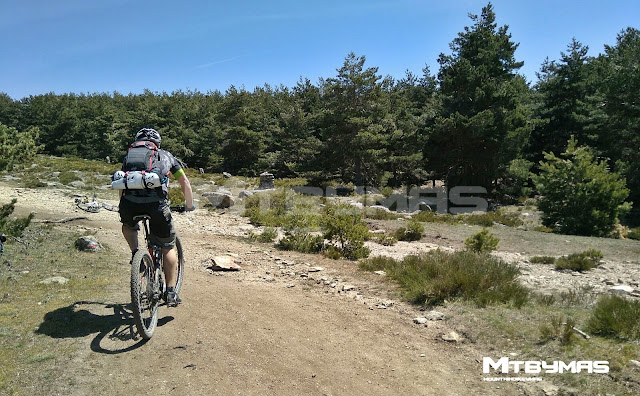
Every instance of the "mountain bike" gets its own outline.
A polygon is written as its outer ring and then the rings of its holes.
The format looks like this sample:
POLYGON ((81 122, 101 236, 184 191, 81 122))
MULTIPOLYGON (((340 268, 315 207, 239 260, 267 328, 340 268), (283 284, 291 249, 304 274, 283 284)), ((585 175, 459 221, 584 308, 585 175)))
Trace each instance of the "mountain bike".
MULTIPOLYGON (((131 296, 134 321, 138 331, 142 338, 147 340, 152 337, 158 323, 158 309, 163 299, 166 303, 166 286, 163 279, 163 257, 161 247, 149 240, 149 215, 134 216, 134 220, 139 221, 143 224, 145 239, 148 249, 139 249, 134 255, 131 262, 131 296)), ((175 289, 179 294, 184 278, 184 260, 183 251, 180 239, 176 236, 175 248, 178 259, 177 278, 175 289)), ((177 212, 185 212, 184 206, 171 206, 171 210, 177 212)))

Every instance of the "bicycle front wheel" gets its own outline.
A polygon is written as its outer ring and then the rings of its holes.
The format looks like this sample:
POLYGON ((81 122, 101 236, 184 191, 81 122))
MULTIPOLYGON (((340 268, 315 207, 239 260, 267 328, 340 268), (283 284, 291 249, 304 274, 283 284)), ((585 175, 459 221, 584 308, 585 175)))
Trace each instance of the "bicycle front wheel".
POLYGON ((139 333, 143 339, 151 339, 157 325, 158 317, 159 293, 159 285, 152 259, 148 251, 140 249, 134 256, 132 260, 131 277, 131 296, 133 316, 135 324, 139 333))

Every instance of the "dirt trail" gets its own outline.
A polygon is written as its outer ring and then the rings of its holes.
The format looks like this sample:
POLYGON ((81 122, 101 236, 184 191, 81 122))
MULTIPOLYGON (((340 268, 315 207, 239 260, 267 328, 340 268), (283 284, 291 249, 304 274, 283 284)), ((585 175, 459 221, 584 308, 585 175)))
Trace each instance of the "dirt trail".
POLYGON ((449 330, 445 321, 431 322, 428 327, 413 324, 412 318, 420 314, 415 307, 390 299, 388 291, 374 276, 357 272, 355 263, 329 260, 322 257, 275 250, 264 244, 251 245, 229 235, 241 235, 248 226, 245 219, 234 216, 212 214, 204 210, 176 216, 176 225, 183 242, 188 262, 182 296, 184 303, 176 309, 161 307, 159 328, 151 341, 144 343, 133 332, 133 323, 128 308, 128 253, 123 246, 116 213, 104 211, 94 214, 76 211, 68 192, 56 190, 24 190, 0 185, 0 200, 19 197, 17 213, 35 211, 38 219, 61 219, 82 215, 90 219, 65 225, 96 230, 98 239, 122 254, 122 276, 109 304, 84 302, 74 307, 74 314, 91 318, 91 325, 82 336, 74 335, 80 351, 64 369, 64 374, 47 389, 34 390, 33 394, 98 395, 128 394, 153 395, 164 393, 192 395, 437 395, 522 394, 526 389, 517 384, 482 382, 482 356, 471 343, 444 343, 439 336, 449 330), (202 263, 214 254, 234 253, 243 270, 235 273, 211 274, 202 263), (322 266, 324 271, 304 275, 309 266, 322 266), (341 285, 355 285, 355 292, 339 292, 341 285), (337 287, 326 286, 321 276, 339 283, 337 287))

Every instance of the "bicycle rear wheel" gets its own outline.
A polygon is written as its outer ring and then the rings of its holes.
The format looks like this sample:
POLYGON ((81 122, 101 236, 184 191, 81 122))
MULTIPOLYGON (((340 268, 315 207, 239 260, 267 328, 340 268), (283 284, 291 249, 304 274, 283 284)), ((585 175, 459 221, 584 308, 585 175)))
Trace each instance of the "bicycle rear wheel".
POLYGON ((140 249, 134 256, 132 260, 131 277, 131 296, 133 316, 138 332, 143 339, 149 339, 153 336, 158 320, 159 290, 159 284, 151 256, 148 251, 140 249))
POLYGON ((180 239, 176 235, 176 244, 175 246, 178 259, 177 278, 176 284, 175 288, 177 293, 179 293, 183 282, 184 276, 184 270, 185 264, 182 246, 180 239))

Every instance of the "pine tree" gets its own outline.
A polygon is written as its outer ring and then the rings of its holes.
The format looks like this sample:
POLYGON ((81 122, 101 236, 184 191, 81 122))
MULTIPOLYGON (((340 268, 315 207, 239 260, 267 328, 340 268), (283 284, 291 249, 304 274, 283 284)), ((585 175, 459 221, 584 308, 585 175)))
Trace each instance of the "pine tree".
POLYGON ((428 140, 425 150, 427 169, 435 172, 436 176, 444 179, 450 188, 458 185, 495 187, 495 183, 505 172, 510 162, 518 156, 530 132, 529 115, 525 102, 528 92, 526 81, 516 72, 524 64, 515 60, 515 52, 519 44, 512 42, 507 25, 497 28, 493 6, 490 4, 483 8, 481 15, 469 15, 474 24, 458 35, 451 44, 452 55, 441 54, 438 61, 440 65, 439 79, 442 107, 428 140))
POLYGON ((538 207, 543 212, 542 223, 560 233, 581 235, 606 236, 610 233, 617 222, 620 215, 631 206, 624 203, 629 193, 624 178, 618 173, 610 171, 606 161, 597 160, 589 146, 579 146, 575 137, 570 138, 566 151, 559 156, 545 152, 545 161, 540 162, 540 174, 533 177, 537 190, 542 195, 538 207))
POLYGON ((574 135, 578 141, 584 144, 594 145, 594 140, 592 136, 588 136, 586 129, 590 121, 589 116, 591 105, 589 98, 595 91, 589 66, 588 47, 583 45, 574 38, 567 48, 567 52, 562 52, 560 62, 545 60, 538 75, 539 81, 536 87, 541 102, 537 116, 541 120, 531 134, 531 143, 528 150, 530 158, 536 163, 543 158, 543 151, 559 154, 565 149, 567 140, 574 135))

